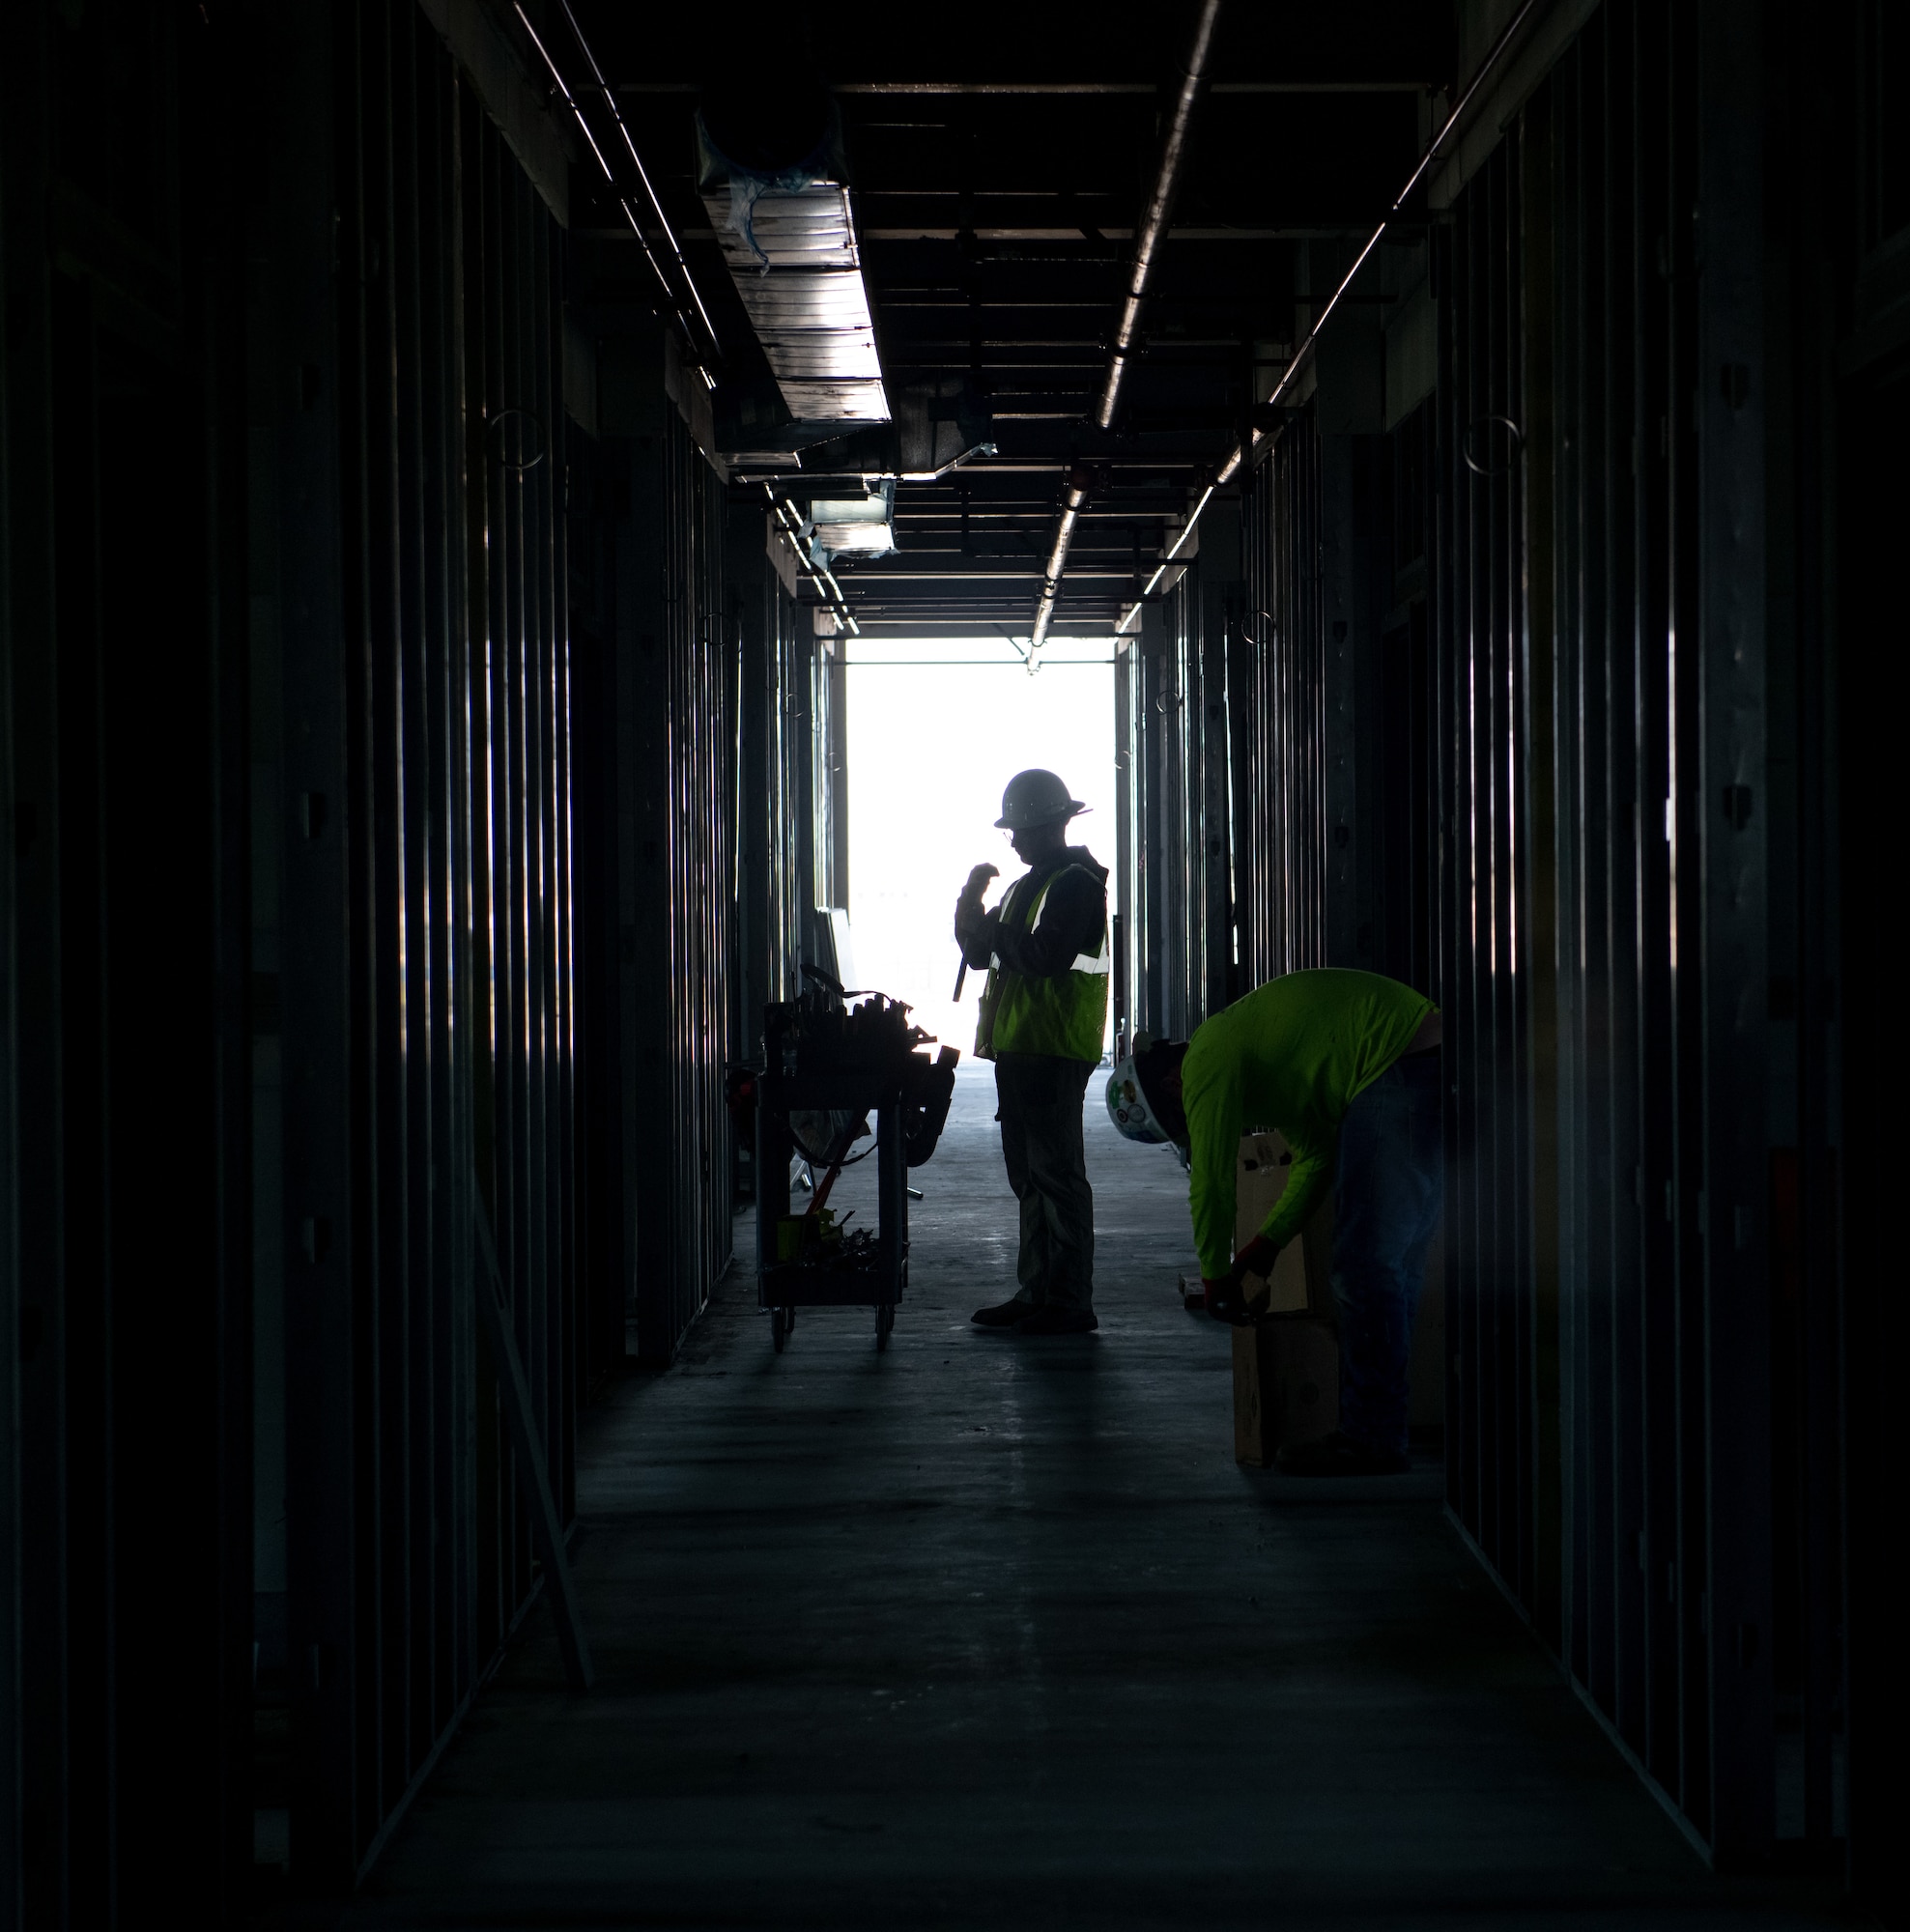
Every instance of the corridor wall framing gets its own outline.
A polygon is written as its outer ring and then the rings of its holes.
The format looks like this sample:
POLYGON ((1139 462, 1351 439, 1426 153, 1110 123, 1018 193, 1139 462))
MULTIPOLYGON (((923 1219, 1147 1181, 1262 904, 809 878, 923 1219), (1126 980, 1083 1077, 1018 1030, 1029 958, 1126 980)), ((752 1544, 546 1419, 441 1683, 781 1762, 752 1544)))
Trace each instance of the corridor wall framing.
MULTIPOLYGON (((629 1359, 666 1365, 729 1258, 730 1129, 724 1095, 734 932, 739 649, 723 584, 724 486, 684 423, 672 343, 648 316, 606 322, 562 224, 561 167, 527 168, 536 130, 506 136, 423 12, 402 0, 364 0, 330 15, 331 204, 338 220, 336 457, 323 409, 280 415, 285 718, 282 1051, 286 1074, 287 1693, 293 1720, 292 1855, 295 1880, 341 1887, 362 1871, 539 1587, 523 1491, 472 1312, 472 1215, 491 1217, 559 1518, 573 1517, 578 1410, 629 1359), (341 559, 343 662, 287 621, 303 596, 319 611, 328 541, 341 559), (339 475, 336 534, 309 514, 301 441, 339 475), (333 855, 329 797, 344 798, 333 855)), ((288 292, 279 314, 288 332, 324 314, 315 288, 288 292)), ((297 352, 327 395, 327 343, 297 352)), ((317 184, 303 213, 323 232, 326 185, 317 184)), ((290 256, 308 277, 324 257, 290 256)))
POLYGON ((1114 898, 1119 924, 1117 981, 1122 1020, 1133 1030, 1181 1038, 1244 988, 1240 985, 1229 856, 1233 850, 1227 682, 1229 641, 1240 626, 1236 527, 1218 517, 1203 537, 1207 554, 1155 603, 1143 606, 1138 633, 1117 644, 1116 769, 1122 785, 1114 898))
MULTIPOLYGON (((736 726, 742 753, 737 775, 739 895, 732 1035, 738 1058, 755 1059, 762 1052, 762 1011, 767 1003, 794 998, 802 988, 800 963, 812 955, 814 909, 826 905, 835 811, 818 810, 818 798, 829 794, 830 740, 845 735, 828 713, 832 682, 839 696, 847 680, 822 661, 812 608, 797 602, 794 557, 777 523, 754 494, 730 504, 726 539, 727 594, 741 637, 741 713, 736 726)), ((753 1161, 754 1148, 738 1145, 738 1163, 753 1161)))
POLYGON ((10 9, 0 68, 0 784, 8 816, 0 874, 0 1927, 104 1926, 157 1917, 188 1897, 206 1919, 231 1923, 244 1907, 251 1853, 251 1452, 245 540, 242 200, 220 131, 244 89, 234 36, 183 34, 177 9, 10 9))
POLYGON ((1248 988, 1284 972, 1326 962, 1326 863, 1330 848, 1322 751, 1326 743, 1326 664, 1319 566, 1322 444, 1316 409, 1306 408, 1276 440, 1269 459, 1244 477, 1239 515, 1243 529, 1245 596, 1229 667, 1229 695, 1236 737, 1235 872, 1242 984, 1248 988))
POLYGON ((277 530, 255 530, 255 595, 271 611, 282 709, 274 801, 254 829, 277 919, 261 936, 261 972, 275 972, 282 1110, 285 1650, 291 1861, 302 1883, 345 1887, 364 1865, 533 1592, 530 1532, 474 1311, 474 1216, 489 1216, 559 1515, 571 1515, 582 1297, 577 1257, 572 792, 560 314, 563 233, 428 23, 407 0, 367 0, 285 16, 282 71, 305 77, 289 100, 267 235, 275 280, 256 349, 277 490, 277 530))
POLYGON ((740 618, 724 582, 725 490, 660 382, 645 390, 652 418, 632 440, 633 505, 622 567, 632 606, 622 631, 636 754, 630 766, 636 892, 631 970, 638 1048, 626 1073, 638 1119, 635 1179, 639 1191, 633 1353, 644 1366, 665 1367, 730 1257, 733 1169, 724 1078, 732 1048, 731 969, 739 889, 741 671, 740 618))
POLYGON ((1659 14, 1612 0, 1592 19, 1461 196, 1440 245, 1450 290, 1441 350, 1437 629, 1446 822, 1470 831, 1442 873, 1443 997, 1450 1032, 1448 1256, 1456 1295, 1448 1476, 1454 1515, 1558 1651, 1583 1694, 1712 1857, 1732 1865, 1767 1858, 1776 1836, 1777 1736, 1773 1692, 1765 967, 1767 854, 1751 826, 1764 781, 1762 405, 1750 377, 1760 357, 1756 57, 1722 14, 1699 9, 1659 14))
MULTIPOLYGON (((1864 1, 1824 10, 1605 5, 1543 10, 1435 174, 1429 206, 1398 221, 1362 268, 1252 464, 1204 512, 1201 554, 1119 652, 1128 964, 1137 1023, 1176 1030, 1272 974, 1317 965, 1366 966, 1425 988, 1446 1016, 1446 1488, 1452 1519, 1695 1846, 1721 1867, 1839 1871, 1873 1900, 1890 1889, 1887 1750, 1903 1707, 1881 1568, 1901 1458, 1887 1421, 1902 1305, 1874 1201, 1902 1135, 1883 1074, 1846 1063, 1841 1039, 1888 1028, 1881 951, 1841 882, 1888 876, 1875 640, 1901 631, 1884 564, 1905 494, 1894 433, 1910 388, 1910 180, 1885 130, 1905 53, 1889 9, 1864 1), (1201 624, 1225 630, 1217 720, 1201 624), (1226 900, 1198 884, 1218 860, 1226 900)), ((1307 244, 1295 279, 1303 303, 1331 288, 1357 241, 1307 244)), ((1496 32, 1468 6, 1460 40, 1481 55, 1496 32)))
MULTIPOLYGON (((737 929, 741 661, 725 574, 725 486, 684 422, 660 325, 613 277, 581 274, 566 212, 569 155, 511 43, 475 14, 439 20, 408 0, 305 0, 278 9, 34 5, 11 22, 0 84, 0 744, 11 834, 0 845, 0 1928, 148 1923, 188 1897, 206 1923, 242 1923, 281 1890, 340 1894, 361 1877, 538 1591, 527 1511, 475 1309, 474 1220, 489 1218, 559 1516, 573 1516, 578 1412, 639 1347, 666 1361, 728 1257, 729 1128, 723 1091, 739 947, 753 985, 785 969, 787 941, 737 929)), ((781 846, 761 856, 773 903, 799 898, 798 860, 781 846)), ((783 708, 794 643, 765 667, 767 703, 783 708)))
MULTIPOLYGON (((1117 651, 1117 769, 1122 775, 1126 856, 1118 877, 1133 1024, 1177 1037, 1276 973, 1327 964, 1383 971, 1431 991, 1434 971, 1432 691, 1426 611, 1426 471, 1432 405, 1414 396, 1388 422, 1379 377, 1340 357, 1302 396, 1257 463, 1205 511, 1198 554, 1117 651)), ((1380 354, 1378 272, 1357 291, 1374 357, 1380 354)), ((1345 249, 1323 246, 1315 272, 1326 276, 1345 249)))

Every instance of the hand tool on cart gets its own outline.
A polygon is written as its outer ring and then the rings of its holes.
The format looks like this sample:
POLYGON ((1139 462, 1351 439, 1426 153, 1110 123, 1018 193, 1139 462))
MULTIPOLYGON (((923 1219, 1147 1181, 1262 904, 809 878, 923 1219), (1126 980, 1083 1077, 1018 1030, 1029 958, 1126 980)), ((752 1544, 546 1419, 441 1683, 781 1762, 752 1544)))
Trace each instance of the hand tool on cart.
MULTIPOLYGON (((988 882, 999 875, 999 867, 984 863, 973 867, 957 901, 956 916, 956 931, 959 939, 964 923, 964 912, 971 907, 978 918, 988 882)), ((960 1000, 968 967, 964 944, 964 952, 958 970, 953 997, 955 1002, 960 1000)))
POLYGON ((931 1037, 909 1022, 907 1006, 875 993, 850 1007, 842 995, 812 974, 813 985, 798 999, 765 1008, 764 1067, 755 1084, 759 1305, 771 1312, 773 1344, 781 1353, 799 1307, 860 1306, 875 1309, 877 1348, 885 1348, 907 1279, 907 1171, 930 1158, 948 1115, 958 1053, 945 1046, 933 1061, 921 1049, 931 1037), (868 1136, 874 1122, 878 1230, 849 1233, 825 1205, 855 1143, 868 1136), (808 1212, 791 1214, 790 1161, 798 1151, 811 1161, 815 1178, 808 1212))

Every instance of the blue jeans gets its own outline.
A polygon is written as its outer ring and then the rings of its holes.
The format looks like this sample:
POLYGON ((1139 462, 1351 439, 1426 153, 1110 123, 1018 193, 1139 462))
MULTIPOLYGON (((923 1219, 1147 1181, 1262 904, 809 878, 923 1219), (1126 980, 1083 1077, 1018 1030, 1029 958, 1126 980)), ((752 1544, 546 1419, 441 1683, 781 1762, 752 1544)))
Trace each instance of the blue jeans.
POLYGON ((1443 1180, 1440 1055, 1436 1049, 1400 1060, 1354 1100, 1342 1122, 1338 1151, 1331 1284, 1338 1312, 1340 1346, 1340 1429, 1348 1435, 1379 1448, 1404 1453, 1408 1445, 1409 1362, 1414 1321, 1423 1286, 1425 1258, 1441 1212, 1443 1180))

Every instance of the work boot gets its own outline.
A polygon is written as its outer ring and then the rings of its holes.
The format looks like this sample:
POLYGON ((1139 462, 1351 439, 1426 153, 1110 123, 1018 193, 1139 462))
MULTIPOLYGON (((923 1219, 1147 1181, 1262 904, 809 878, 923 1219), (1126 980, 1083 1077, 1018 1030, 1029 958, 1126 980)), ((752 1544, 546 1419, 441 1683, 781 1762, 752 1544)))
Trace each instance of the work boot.
POLYGON ((1002 1330, 1014 1328, 1034 1311, 1035 1303, 1018 1296, 1006 1302, 977 1310, 971 1317, 972 1323, 982 1328, 1002 1330))
POLYGON ((1025 1336, 1050 1336, 1080 1334, 1095 1331, 1098 1327, 1098 1318, 1091 1309, 1044 1305, 1016 1323, 1015 1333, 1025 1336))
POLYGON ((1405 1455, 1355 1439, 1337 1430, 1318 1440, 1281 1449, 1275 1463, 1281 1472, 1297 1476, 1383 1476, 1408 1472, 1410 1464, 1405 1455))

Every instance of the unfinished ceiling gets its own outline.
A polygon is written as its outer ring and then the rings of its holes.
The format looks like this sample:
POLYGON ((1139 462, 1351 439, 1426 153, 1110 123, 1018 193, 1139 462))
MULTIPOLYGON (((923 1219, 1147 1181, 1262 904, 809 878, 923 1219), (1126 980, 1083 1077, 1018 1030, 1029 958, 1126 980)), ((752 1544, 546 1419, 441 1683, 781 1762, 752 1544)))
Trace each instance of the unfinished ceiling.
MULTIPOLYGON (((631 204, 651 254, 668 266, 664 216, 708 316, 713 435, 737 488, 772 487, 805 513, 812 495, 841 502, 869 478, 896 477, 892 552, 838 554, 833 570, 865 634, 1031 633, 1064 505, 1080 501, 1051 619, 1055 635, 1106 635, 1143 593, 1187 509, 1225 462, 1297 339, 1297 290, 1308 286, 1305 245, 1371 232, 1411 172, 1455 62, 1448 16, 1404 0, 1379 31, 1366 8, 1356 25, 1238 0, 1221 6, 1179 189, 1111 425, 1097 424, 1134 255, 1202 7, 1194 0, 1124 13, 1083 5, 976 5, 845 15, 750 9, 636 10, 584 0, 577 13, 657 195, 631 204), (738 91, 774 112, 779 90, 823 97, 849 198, 877 368, 869 366, 866 331, 837 354, 886 397, 890 422, 828 419, 826 401, 794 415, 777 385, 791 352, 752 313, 768 302, 720 192, 709 193, 697 110, 708 99, 736 122, 738 91), (909 481, 983 442, 996 448, 931 481, 909 481)), ((602 305, 656 293, 657 277, 615 196, 584 186, 572 197, 582 297, 602 305)))

